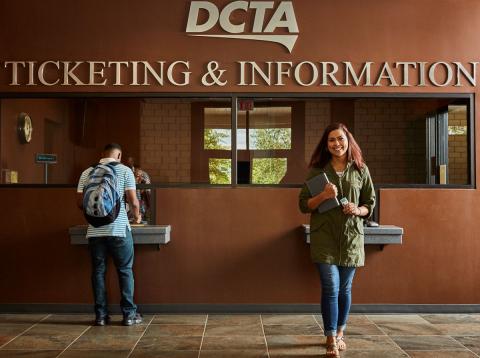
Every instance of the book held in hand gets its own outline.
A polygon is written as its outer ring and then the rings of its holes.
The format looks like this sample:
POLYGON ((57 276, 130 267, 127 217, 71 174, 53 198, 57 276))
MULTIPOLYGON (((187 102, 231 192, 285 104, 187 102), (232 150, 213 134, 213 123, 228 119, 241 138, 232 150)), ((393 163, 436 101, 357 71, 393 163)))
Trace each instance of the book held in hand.
MULTIPOLYGON (((312 196, 317 195, 323 191, 325 186, 329 181, 327 175, 323 172, 318 175, 306 181, 307 188, 312 196)), ((319 205, 317 209, 319 213, 323 213, 341 205, 336 197, 324 201, 319 205)))

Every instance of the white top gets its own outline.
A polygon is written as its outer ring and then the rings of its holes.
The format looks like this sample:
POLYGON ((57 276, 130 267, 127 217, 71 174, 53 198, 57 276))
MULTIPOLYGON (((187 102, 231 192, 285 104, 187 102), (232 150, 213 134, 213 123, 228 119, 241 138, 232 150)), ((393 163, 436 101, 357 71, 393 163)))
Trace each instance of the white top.
MULTIPOLYGON (((88 227, 86 237, 100 237, 109 236, 126 237, 126 229, 131 230, 125 207, 125 190, 136 190, 135 179, 132 170, 123 164, 119 164, 114 167, 117 177, 118 192, 121 198, 121 206, 119 214, 117 218, 113 223, 96 228, 90 225, 88 227)), ((89 174, 93 170, 92 166, 83 171, 79 180, 77 188, 77 193, 82 193, 89 174)), ((100 161, 101 164, 109 163, 116 160, 112 158, 102 158, 100 161)))

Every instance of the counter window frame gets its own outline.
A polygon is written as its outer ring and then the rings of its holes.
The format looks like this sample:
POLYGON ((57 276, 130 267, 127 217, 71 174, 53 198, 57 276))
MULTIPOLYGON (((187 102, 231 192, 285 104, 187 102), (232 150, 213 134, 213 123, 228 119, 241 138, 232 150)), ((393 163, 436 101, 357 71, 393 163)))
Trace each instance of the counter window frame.
MULTIPOLYGON (((153 93, 149 92, 129 93, 103 93, 99 92, 85 93, 80 92, 72 93, 53 92, 49 93, 8 93, 0 93, 0 99, 56 98, 61 99, 84 98, 177 98, 185 99, 192 98, 200 99, 205 98, 223 98, 231 101, 232 110, 231 115, 232 129, 237 129, 237 114, 238 102, 240 98, 259 99, 271 98, 276 99, 343 99, 347 98, 370 99, 463 99, 468 101, 468 126, 469 130, 468 137, 468 172, 469 184, 392 184, 384 183, 376 184, 377 189, 397 188, 428 189, 476 189, 475 122, 475 99, 473 93, 353 93, 293 93, 289 92, 275 93, 223 93, 207 92, 197 93, 193 92, 185 93, 153 93)), ((221 185, 186 183, 170 183, 150 184, 149 188, 197 188, 201 187, 216 188, 256 187, 275 188, 300 188, 303 184, 237 184, 237 172, 235 163, 237 163, 237 145, 236 130, 232 130, 232 146, 231 150, 232 168, 232 183, 228 185, 221 185)), ((55 188, 76 187, 76 184, 8 184, 0 183, 0 187, 15 188, 55 188)))

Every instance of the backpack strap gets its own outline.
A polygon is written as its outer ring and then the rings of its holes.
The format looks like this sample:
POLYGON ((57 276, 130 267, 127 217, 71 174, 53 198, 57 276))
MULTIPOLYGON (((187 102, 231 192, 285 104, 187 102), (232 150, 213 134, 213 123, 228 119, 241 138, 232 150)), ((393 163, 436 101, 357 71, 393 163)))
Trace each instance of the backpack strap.
MULTIPOLYGON (((103 164, 104 165, 116 166, 117 165, 121 163, 117 161, 111 161, 111 162, 103 164)), ((91 168, 95 168, 97 165, 101 165, 103 163, 97 162, 95 163, 90 166, 91 168)))

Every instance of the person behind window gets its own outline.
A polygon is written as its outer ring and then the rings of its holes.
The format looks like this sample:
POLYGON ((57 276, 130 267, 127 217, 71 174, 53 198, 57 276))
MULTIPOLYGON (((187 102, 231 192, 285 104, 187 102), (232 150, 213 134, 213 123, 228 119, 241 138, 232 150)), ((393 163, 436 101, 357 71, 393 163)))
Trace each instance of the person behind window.
POLYGON ((319 273, 322 291, 321 298, 322 317, 327 346, 326 357, 339 357, 339 350, 346 350, 344 334, 351 305, 351 287, 356 268, 365 265, 363 220, 371 216, 375 203, 375 193, 371 177, 362 155, 361 149, 345 125, 340 123, 332 123, 325 130, 313 154, 309 165, 310 171, 307 180, 325 172, 329 181, 322 192, 315 196, 311 195, 305 184, 299 194, 299 208, 304 213, 310 213, 310 247, 312 260, 315 264, 319 273), (321 213, 316 209, 324 201, 335 197, 348 199, 348 203, 321 213))
MULTIPOLYGON (((95 325, 104 326, 110 322, 108 311, 105 278, 107 263, 107 255, 111 255, 117 270, 121 296, 120 304, 123 315, 123 325, 130 326, 142 323, 142 317, 137 312, 137 307, 133 301, 134 285, 133 267, 134 253, 133 240, 130 226, 125 208, 125 196, 133 213, 135 222, 139 223, 141 219, 138 201, 136 195, 136 187, 134 175, 128 167, 119 163, 114 166, 117 179, 117 187, 122 200, 119 214, 113 223, 98 227, 88 226, 87 235, 92 262, 92 283, 95 305, 95 325)), ((120 162, 122 153, 120 145, 112 143, 105 146, 102 159, 99 160, 102 165, 113 162, 120 162)), ((84 188, 93 167, 89 167, 82 173, 78 183, 77 192, 77 205, 82 209, 84 188)))
MULTIPOLYGON (((150 207, 151 189, 137 189, 136 194, 139 201, 140 209, 140 213, 142 218, 142 222, 148 222, 149 217, 150 213, 150 207)), ((132 171, 134 173, 136 184, 151 184, 151 179, 147 172, 140 167, 139 163, 137 163, 134 157, 130 156, 127 159, 126 164, 132 171)), ((128 207, 127 211, 129 219, 132 222, 134 218, 133 213, 128 207)))
MULTIPOLYGON (((149 217, 150 199, 151 194, 151 190, 143 188, 141 189, 137 189, 136 192, 137 198, 139 202, 140 212, 141 217, 142 215, 142 221, 148 221, 149 217)), ((137 166, 134 173, 135 175, 135 179, 137 184, 152 184, 149 175, 138 166, 137 166)))

